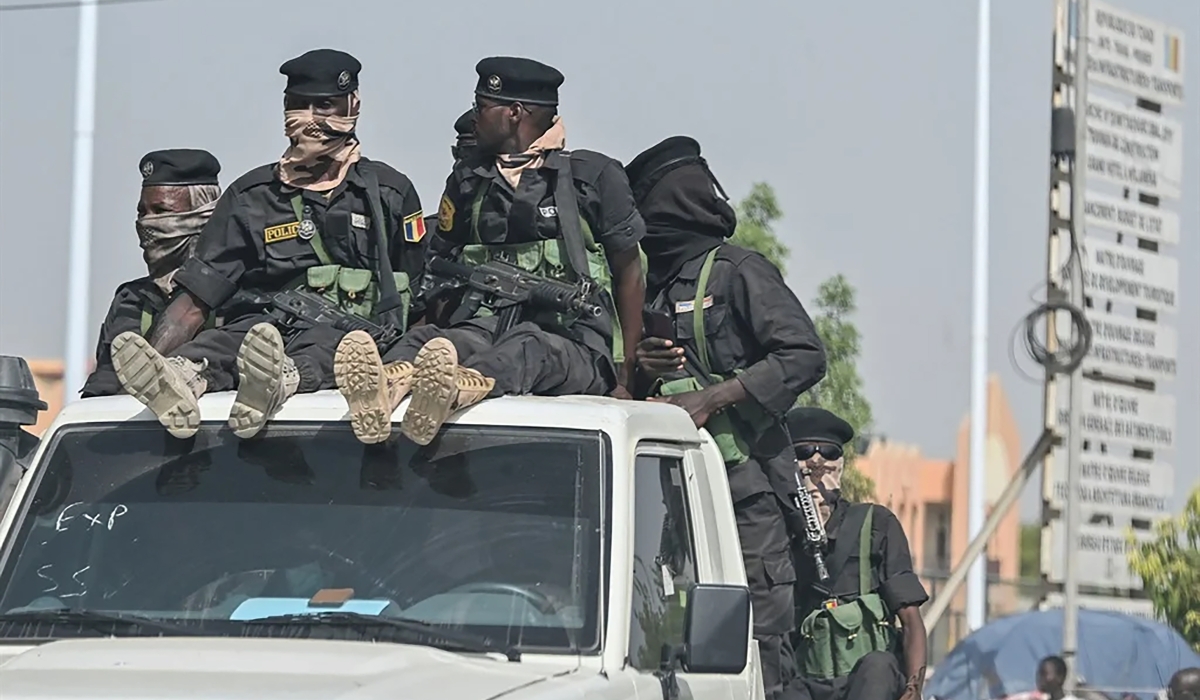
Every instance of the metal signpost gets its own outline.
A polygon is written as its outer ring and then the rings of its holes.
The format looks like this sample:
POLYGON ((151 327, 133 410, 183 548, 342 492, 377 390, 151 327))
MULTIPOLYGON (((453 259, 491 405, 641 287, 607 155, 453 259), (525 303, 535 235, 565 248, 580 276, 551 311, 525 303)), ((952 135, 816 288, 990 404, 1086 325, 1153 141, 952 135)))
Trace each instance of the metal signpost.
MULTIPOLYGON (((1054 108, 1074 108, 1075 146, 1061 149, 1052 172, 1048 279, 1052 297, 1070 299, 1085 312, 1093 336, 1090 351, 1072 378, 1068 401, 1060 381, 1048 373, 1045 392, 1046 426, 1064 439, 1043 464, 1043 576, 1063 590, 1047 594, 1041 607, 1065 607, 1063 655, 1069 666, 1067 690, 1075 688, 1076 614, 1077 607, 1145 612, 1149 604, 1138 596, 1143 583, 1129 570, 1127 534, 1132 528, 1136 541, 1151 537, 1152 524, 1168 516, 1175 479, 1169 457, 1176 443, 1176 406, 1171 390, 1178 362, 1177 307, 1180 267, 1174 251, 1180 237, 1179 215, 1170 208, 1195 185, 1182 182, 1183 35, 1178 30, 1095 0, 1056 0, 1054 108)), ((1051 315, 1047 333, 1064 335, 1066 313, 1051 315)))

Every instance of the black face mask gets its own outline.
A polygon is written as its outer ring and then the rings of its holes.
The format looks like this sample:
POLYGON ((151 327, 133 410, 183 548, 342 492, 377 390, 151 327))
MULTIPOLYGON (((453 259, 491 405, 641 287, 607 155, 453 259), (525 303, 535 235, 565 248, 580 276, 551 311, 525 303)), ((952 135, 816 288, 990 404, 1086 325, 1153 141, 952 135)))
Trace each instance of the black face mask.
POLYGON ((698 159, 672 169, 655 182, 649 191, 639 197, 638 210, 646 224, 647 233, 640 244, 648 259, 647 283, 650 288, 658 288, 673 278, 684 264, 718 246, 736 231, 736 215, 732 207, 717 193, 715 181, 702 161, 698 159))

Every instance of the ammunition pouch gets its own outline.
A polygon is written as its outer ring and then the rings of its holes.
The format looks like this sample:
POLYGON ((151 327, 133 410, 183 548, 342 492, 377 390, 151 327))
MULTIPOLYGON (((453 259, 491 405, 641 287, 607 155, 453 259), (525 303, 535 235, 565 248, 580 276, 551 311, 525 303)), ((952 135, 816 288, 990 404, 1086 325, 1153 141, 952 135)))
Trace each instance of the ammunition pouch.
MULTIPOLYGON (((332 264, 309 267, 302 278, 300 286, 321 296, 341 309, 366 319, 373 319, 375 306, 381 296, 376 274, 370 270, 353 268, 332 264)), ((408 322, 408 314, 412 297, 408 275, 402 272, 396 272, 392 274, 401 301, 400 312, 405 328, 408 322)))

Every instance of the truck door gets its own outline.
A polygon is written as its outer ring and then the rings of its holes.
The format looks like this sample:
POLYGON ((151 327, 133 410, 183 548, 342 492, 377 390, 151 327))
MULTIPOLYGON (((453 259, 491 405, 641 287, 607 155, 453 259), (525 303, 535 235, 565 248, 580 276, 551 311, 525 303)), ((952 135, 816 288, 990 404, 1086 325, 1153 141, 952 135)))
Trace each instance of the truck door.
MULTIPOLYGON (((635 459, 634 478, 634 497, 633 590, 628 659, 629 666, 643 673, 659 673, 663 645, 682 645, 688 586, 699 581, 695 531, 689 509, 688 483, 690 470, 685 466, 684 452, 657 446, 640 448, 635 459)), ((677 697, 683 700, 733 700, 730 678, 720 675, 696 674, 676 671, 677 697)))

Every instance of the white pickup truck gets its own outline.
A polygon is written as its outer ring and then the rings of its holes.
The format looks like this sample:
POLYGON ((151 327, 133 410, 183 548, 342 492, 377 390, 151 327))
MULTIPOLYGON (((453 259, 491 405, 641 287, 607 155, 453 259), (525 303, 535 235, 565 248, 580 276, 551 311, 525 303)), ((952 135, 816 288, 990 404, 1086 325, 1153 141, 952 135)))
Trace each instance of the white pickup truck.
POLYGON ((433 444, 422 449, 401 438, 371 447, 355 441, 341 396, 323 392, 293 397, 260 437, 242 442, 225 425, 233 394, 208 395, 200 401, 204 424, 193 440, 175 440, 131 397, 85 399, 67 406, 43 437, 0 523, 0 699, 105 698, 280 699, 688 698, 745 700, 764 696, 746 583, 723 463, 711 438, 675 406, 589 397, 507 398, 485 401, 455 417, 433 444))

